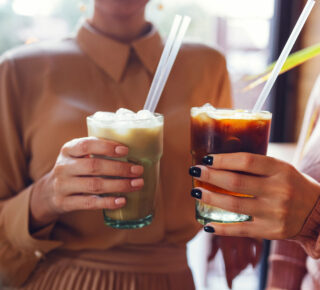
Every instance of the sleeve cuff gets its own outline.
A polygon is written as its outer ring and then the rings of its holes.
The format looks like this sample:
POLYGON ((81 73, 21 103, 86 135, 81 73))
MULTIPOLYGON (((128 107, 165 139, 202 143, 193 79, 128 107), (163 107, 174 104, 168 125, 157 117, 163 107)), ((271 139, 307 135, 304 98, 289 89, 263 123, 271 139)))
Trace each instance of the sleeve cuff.
POLYGON ((7 201, 2 213, 4 218, 4 227, 7 238, 13 247, 17 248, 21 251, 30 253, 34 253, 37 258, 41 258, 46 253, 62 245, 62 242, 58 241, 49 240, 50 234, 54 226, 54 224, 45 227, 36 232, 31 235, 29 228, 29 215, 30 217, 29 206, 30 198, 32 190, 32 185, 21 192, 16 196, 7 201))
POLYGON ((320 196, 316 204, 308 218, 305 223, 301 231, 294 239, 296 241, 300 243, 303 248, 304 248, 308 255, 315 259, 319 259, 320 257, 320 196))

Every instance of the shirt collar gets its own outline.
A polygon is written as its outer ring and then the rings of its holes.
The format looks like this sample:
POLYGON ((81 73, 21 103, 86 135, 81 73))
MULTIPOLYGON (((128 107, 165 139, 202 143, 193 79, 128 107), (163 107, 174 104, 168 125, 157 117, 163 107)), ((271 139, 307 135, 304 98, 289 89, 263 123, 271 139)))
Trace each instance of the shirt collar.
POLYGON ((130 55, 130 50, 133 49, 141 62, 151 74, 155 73, 163 48, 163 44, 160 36, 156 29, 152 26, 150 32, 135 41, 131 43, 123 43, 112 39, 95 30, 87 21, 80 29, 77 35, 77 41, 81 49, 100 67, 111 77, 118 82, 120 81, 127 66, 130 55))

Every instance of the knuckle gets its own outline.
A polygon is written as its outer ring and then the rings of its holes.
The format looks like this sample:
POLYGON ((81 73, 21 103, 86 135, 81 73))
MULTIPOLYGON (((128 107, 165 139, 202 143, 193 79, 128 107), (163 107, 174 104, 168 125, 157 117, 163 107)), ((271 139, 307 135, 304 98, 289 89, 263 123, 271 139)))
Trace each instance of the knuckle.
POLYGON ((280 222, 278 223, 283 226, 285 225, 288 217, 289 216, 288 211, 286 208, 282 208, 276 212, 276 218, 277 216, 276 220, 280 222))
POLYGON ((243 182, 242 178, 238 175, 233 175, 230 179, 230 187, 232 191, 236 191, 243 186, 243 182))
POLYGON ((93 174, 98 172, 100 167, 100 160, 96 158, 88 158, 87 160, 88 164, 87 165, 89 172, 89 173, 93 174))
POLYGON ((130 180, 119 180, 116 185, 118 190, 118 192, 129 192, 133 190, 131 185, 130 180))
POLYGON ((58 163, 57 162, 53 169, 54 176, 58 176, 61 175, 64 169, 64 166, 62 164, 58 163))
POLYGON ((295 168, 293 165, 289 164, 285 163, 287 164, 283 164, 284 167, 282 171, 284 174, 285 181, 289 184, 291 184, 293 181, 295 174, 296 169, 295 168))
POLYGON ((89 146, 89 141, 87 139, 83 139, 77 142, 79 143, 77 144, 79 149, 80 154, 82 155, 86 155, 88 154, 89 146))
POLYGON ((288 237, 288 227, 286 222, 284 221, 280 221, 279 223, 278 221, 277 237, 280 239, 284 239, 288 237))
POLYGON ((113 197, 109 197, 105 198, 105 203, 104 205, 106 209, 113 209, 117 208, 114 201, 116 199, 113 197))
POLYGON ((60 212, 61 210, 64 211, 63 204, 63 198, 61 196, 57 195, 53 195, 51 198, 52 203, 56 209, 57 208, 60 212))
POLYGON ((249 168, 253 166, 255 161, 254 162, 254 157, 252 155, 244 154, 242 156, 242 162, 245 168, 249 168))
POLYGON ((60 150, 60 154, 65 155, 67 155, 69 148, 69 143, 67 143, 63 145, 60 150))
POLYGON ((100 193, 100 192, 102 188, 102 183, 101 179, 97 178, 90 178, 88 181, 88 188, 89 192, 94 193, 100 193))
POLYGON ((239 202, 238 203, 238 199, 233 198, 231 199, 230 200, 230 207, 232 212, 242 213, 242 208, 239 202))
POLYGON ((86 210, 95 209, 96 203, 96 198, 92 196, 93 197, 88 197, 84 199, 83 206, 84 209, 86 210))
POLYGON ((56 193, 60 193, 62 191, 63 185, 63 180, 62 182, 61 178, 55 178, 53 181, 52 187, 53 185, 53 191, 56 193))

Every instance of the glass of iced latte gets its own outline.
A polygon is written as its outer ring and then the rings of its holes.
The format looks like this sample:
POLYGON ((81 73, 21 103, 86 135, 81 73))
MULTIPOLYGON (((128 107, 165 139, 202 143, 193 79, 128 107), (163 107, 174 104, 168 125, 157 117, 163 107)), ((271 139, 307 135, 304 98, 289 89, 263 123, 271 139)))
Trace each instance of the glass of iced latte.
MULTIPOLYGON (((250 111, 238 110, 216 109, 209 104, 199 107, 193 107, 191 110, 191 151, 193 159, 193 165, 201 164, 203 157, 209 154, 213 154, 239 152, 246 152, 265 155, 267 151, 272 114, 266 111, 259 112, 255 113, 250 111)), ((216 207, 207 205, 200 201, 196 201, 196 218, 200 223, 205 225, 210 222, 219 222, 226 223, 246 221, 252 218, 247 215, 230 212, 216 207)), ((246 197, 250 196, 228 191, 224 189, 193 179, 193 187, 202 187, 213 192, 246 197)))
POLYGON ((155 197, 157 190, 159 176, 160 160, 163 150, 163 116, 159 114, 143 110, 136 113, 126 109, 119 109, 116 113, 106 112, 98 112, 91 116, 87 117, 88 135, 111 140, 116 141, 125 145, 129 148, 129 154, 124 158, 118 158, 117 160, 138 164, 144 166, 143 180, 144 178, 144 186, 141 190, 127 194, 106 194, 106 196, 124 196, 126 199, 126 205, 122 208, 114 210, 103 210, 105 224, 114 228, 125 229, 141 228, 150 224, 153 218, 155 197))

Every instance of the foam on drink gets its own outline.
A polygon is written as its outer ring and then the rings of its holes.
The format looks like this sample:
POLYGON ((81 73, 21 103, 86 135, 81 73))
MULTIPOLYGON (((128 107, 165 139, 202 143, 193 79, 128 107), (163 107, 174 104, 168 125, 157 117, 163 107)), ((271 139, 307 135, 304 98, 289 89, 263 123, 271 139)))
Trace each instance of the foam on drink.
POLYGON ((230 109, 218 109, 214 108, 211 104, 207 103, 201 107, 193 107, 191 110, 191 117, 195 118, 199 116, 199 118, 201 114, 206 114, 208 117, 216 119, 235 119, 256 120, 256 119, 269 120, 270 118, 270 113, 268 112, 263 111, 259 112, 254 112, 246 110, 238 109, 234 110, 230 109))

